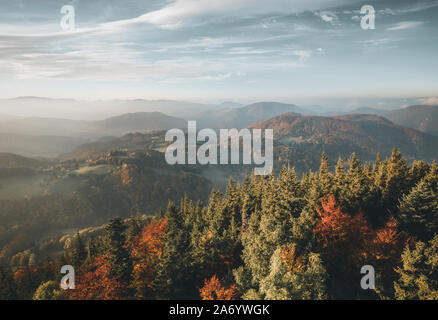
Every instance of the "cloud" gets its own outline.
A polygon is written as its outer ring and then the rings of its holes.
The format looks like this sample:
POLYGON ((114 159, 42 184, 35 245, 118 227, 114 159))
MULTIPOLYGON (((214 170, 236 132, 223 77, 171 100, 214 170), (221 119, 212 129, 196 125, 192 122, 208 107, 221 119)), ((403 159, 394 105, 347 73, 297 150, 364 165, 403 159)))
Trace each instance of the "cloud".
POLYGON ((438 97, 428 97, 430 98, 426 98, 418 99, 418 101, 419 103, 425 105, 438 105, 438 97))
POLYGON ((425 24, 423 23, 425 22, 417 21, 403 21, 405 22, 401 22, 392 27, 386 29, 386 31, 397 31, 411 29, 419 27, 425 24))
MULTIPOLYGON (((203 82, 208 81, 222 81, 230 78, 234 75, 231 73, 225 73, 227 74, 207 75, 201 76, 181 77, 169 78, 159 82, 161 83, 176 84, 188 82, 195 82, 199 81, 203 82)), ((239 76, 241 75, 237 74, 235 75, 239 76)))
POLYGON ((392 8, 388 8, 382 9, 378 11, 378 14, 383 15, 400 15, 409 13, 418 12, 433 8, 438 6, 438 1, 436 0, 435 1, 423 2, 419 2, 405 6, 402 7, 397 9, 392 8))
POLYGON ((106 28, 111 28, 124 27, 139 23, 146 23, 155 25, 164 28, 176 28, 192 22, 207 21, 211 18, 220 17, 236 17, 272 14, 282 14, 295 13, 325 9, 344 4, 350 3, 353 1, 343 0, 272 0, 268 1, 264 0, 176 0, 161 9, 147 13, 136 18, 106 24, 106 28))
POLYGON ((338 19, 337 15, 333 12, 325 11, 321 12, 315 12, 315 15, 320 17, 324 22, 333 23, 333 22, 338 20, 338 19))
POLYGON ((390 38, 378 38, 376 39, 364 40, 357 42, 365 46, 381 46, 396 42, 401 40, 402 39, 390 38))

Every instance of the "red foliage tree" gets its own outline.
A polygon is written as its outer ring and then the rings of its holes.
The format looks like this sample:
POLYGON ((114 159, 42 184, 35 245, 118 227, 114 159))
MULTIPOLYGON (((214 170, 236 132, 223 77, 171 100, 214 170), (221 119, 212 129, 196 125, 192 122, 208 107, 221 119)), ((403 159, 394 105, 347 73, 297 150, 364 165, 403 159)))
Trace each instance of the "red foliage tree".
POLYGON ((398 225, 395 219, 391 218, 384 227, 376 231, 374 237, 368 241, 369 256, 371 263, 376 268, 376 273, 380 275, 380 279, 381 283, 384 288, 392 288, 397 275, 394 269, 401 261, 401 255, 406 245, 407 244, 412 243, 412 239, 405 234, 398 231, 398 225))
POLYGON ((117 278, 111 278, 109 264, 106 259, 106 256, 102 256, 95 259, 90 267, 91 271, 76 276, 75 283, 75 290, 67 290, 67 297, 71 300, 124 300, 127 296, 127 289, 126 285, 118 281, 117 278))
POLYGON ((326 260, 339 264, 350 265, 352 264, 358 266, 363 261, 366 256, 366 251, 364 247, 367 239, 372 236, 372 232, 362 212, 354 216, 344 212, 337 204, 334 196, 330 196, 326 202, 322 201, 322 209, 316 209, 320 219, 315 229, 316 236, 321 242, 325 250, 326 260))
POLYGON ((155 267, 162 255, 163 249, 163 239, 166 233, 166 227, 167 223, 166 219, 151 221, 143 230, 141 234, 135 238, 133 242, 132 257, 134 263, 133 272, 133 288, 134 286, 138 298, 153 298, 149 295, 154 291, 154 285, 153 281, 155 276, 155 267))
MULTIPOLYGON (((395 275, 394 268, 400 261, 401 253, 408 240, 406 236, 397 231, 397 222, 391 218, 382 229, 375 230, 370 227, 362 213, 351 215, 342 211, 336 202, 334 196, 329 196, 328 201, 322 201, 322 209, 316 209, 320 218, 315 229, 316 236, 323 247, 323 259, 328 265, 328 270, 332 277, 333 281, 340 291, 344 290, 349 291, 348 286, 353 287, 359 290, 360 270, 363 265, 371 265, 375 268, 377 280, 376 285, 381 288, 391 290, 395 275)), ((349 295, 353 295, 350 290, 349 295)))
POLYGON ((238 293, 234 284, 230 285, 232 286, 225 287, 222 280, 220 280, 215 274, 212 278, 204 280, 204 286, 200 290, 200 295, 203 300, 234 300, 238 298, 238 293))

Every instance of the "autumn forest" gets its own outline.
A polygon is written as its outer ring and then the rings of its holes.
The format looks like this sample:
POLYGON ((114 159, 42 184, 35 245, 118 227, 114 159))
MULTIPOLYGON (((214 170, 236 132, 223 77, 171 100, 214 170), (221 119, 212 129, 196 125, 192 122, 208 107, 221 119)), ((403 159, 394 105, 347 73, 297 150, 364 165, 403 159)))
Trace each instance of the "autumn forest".
POLYGON ((308 171, 299 178, 293 167, 286 166, 268 176, 247 176, 240 184, 231 179, 225 192, 213 189, 206 204, 183 197, 179 203, 169 202, 168 207, 145 219, 138 214, 128 219, 115 218, 110 221, 99 236, 83 239, 80 233, 75 236, 71 246, 61 255, 49 259, 44 263, 16 270, 0 269, 0 299, 70 300, 97 299, 109 300, 130 299, 202 299, 206 300, 311 299, 438 299, 438 164, 419 161, 407 162, 396 148, 388 159, 381 159, 379 155, 374 163, 362 162, 353 153, 347 161, 340 158, 337 164, 331 164, 324 152, 318 172, 308 171), (76 271, 76 289, 63 291, 59 286, 61 265, 73 265, 76 271), (375 290, 364 290, 361 286, 361 268, 367 265, 375 269, 375 290))

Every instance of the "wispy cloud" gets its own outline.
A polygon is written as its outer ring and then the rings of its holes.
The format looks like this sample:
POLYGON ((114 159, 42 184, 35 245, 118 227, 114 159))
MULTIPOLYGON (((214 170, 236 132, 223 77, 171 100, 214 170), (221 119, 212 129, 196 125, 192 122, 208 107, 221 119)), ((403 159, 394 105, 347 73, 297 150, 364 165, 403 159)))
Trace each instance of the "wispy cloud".
POLYGON ((423 23, 425 22, 417 21, 403 21, 405 22, 401 22, 392 27, 386 29, 386 31, 397 31, 411 29, 419 27, 425 24, 423 23))
POLYGON ((381 15, 401 15, 415 12, 419 12, 437 7, 438 7, 438 0, 433 0, 435 1, 425 1, 413 3, 406 6, 404 6, 400 8, 387 8, 379 10, 378 13, 381 15))
POLYGON ((295 13, 299 12, 324 9, 343 4, 350 3, 353 1, 341 0, 272 0, 268 1, 264 0, 177 0, 159 10, 153 11, 134 19, 113 23, 109 26, 119 26, 128 25, 134 23, 150 23, 165 28, 176 28, 191 22, 198 22, 200 17, 204 22, 212 18, 219 16, 244 16, 258 15, 270 13, 295 13))

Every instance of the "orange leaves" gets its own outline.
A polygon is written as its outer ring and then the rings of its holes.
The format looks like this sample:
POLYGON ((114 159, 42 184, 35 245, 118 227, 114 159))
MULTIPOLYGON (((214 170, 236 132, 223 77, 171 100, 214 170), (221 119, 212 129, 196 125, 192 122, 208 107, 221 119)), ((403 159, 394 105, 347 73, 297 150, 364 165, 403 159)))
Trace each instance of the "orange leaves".
POLYGON ((301 256, 297 256, 296 252, 296 248, 295 246, 290 249, 287 249, 283 250, 282 255, 282 259, 283 261, 286 265, 290 273, 299 273, 304 271, 304 267, 303 263, 302 258, 301 256))
POLYGON ((374 238, 370 240, 368 246, 371 260, 373 265, 375 265, 377 272, 382 275, 382 280, 384 287, 392 287, 393 281, 395 280, 396 276, 394 269, 401 259, 401 254, 406 244, 412 241, 404 234, 397 231, 397 223, 394 219, 390 219, 383 228, 376 231, 374 238))
POLYGON ((221 280, 215 275, 209 279, 204 281, 204 286, 200 290, 200 295, 203 300, 234 300, 238 298, 238 293, 234 284, 226 288, 223 284, 223 280, 221 280))
POLYGON ((362 212, 354 216, 343 212, 341 208, 337 204, 334 196, 329 196, 328 200, 322 203, 322 210, 317 209, 317 213, 321 218, 315 229, 316 236, 327 250, 327 255, 329 259, 334 259, 337 257, 351 258, 356 263, 362 260, 365 241, 371 237, 372 232, 362 212))
POLYGON ((131 255, 134 263, 132 277, 133 275, 133 286, 135 287, 137 294, 140 298, 145 298, 145 292, 149 289, 153 289, 153 281, 155 274, 155 267, 162 255, 163 251, 163 239, 166 234, 167 219, 161 219, 159 220, 155 220, 151 222, 145 227, 140 235, 134 239, 132 251, 131 255))
POLYGON ((38 271, 36 268, 32 267, 24 269, 18 269, 14 274, 13 278, 16 283, 20 285, 23 282, 29 277, 33 277, 38 271))
POLYGON ((110 278, 109 275, 110 271, 109 264, 106 260, 106 256, 102 256, 95 259, 91 267, 94 270, 81 275, 76 275, 75 290, 68 290, 68 298, 71 300, 121 300, 126 298, 126 286, 120 282, 115 278, 110 278))
POLYGON ((403 241, 402 236, 397 229, 397 223, 394 219, 390 219, 384 227, 376 232, 376 236, 372 241, 372 245, 375 252, 375 256, 377 260, 388 259, 395 256, 399 258, 405 242, 403 241))
POLYGON ((163 247, 162 239, 164 238, 166 231, 166 219, 162 219, 160 220, 152 221, 144 228, 140 236, 136 237, 133 244, 132 257, 134 259, 141 259, 149 255, 154 255, 160 257, 162 253, 163 247))
POLYGON ((325 250, 325 261, 329 262, 338 273, 342 275, 348 272, 353 272, 352 274, 362 266, 366 264, 373 265, 381 277, 380 283, 386 288, 391 288, 393 279, 395 275, 394 268, 400 260, 401 253, 407 241, 406 236, 397 230, 397 222, 393 219, 389 219, 383 228, 376 230, 372 229, 362 213, 357 214, 353 216, 342 211, 342 209, 337 205, 334 197, 330 196, 326 202, 322 202, 322 209, 316 209, 321 219, 315 229, 316 236, 321 242, 325 250))

